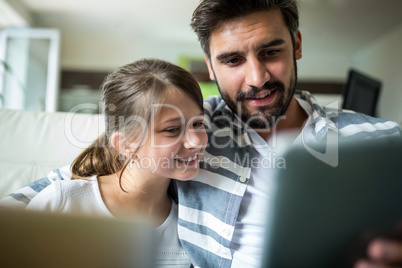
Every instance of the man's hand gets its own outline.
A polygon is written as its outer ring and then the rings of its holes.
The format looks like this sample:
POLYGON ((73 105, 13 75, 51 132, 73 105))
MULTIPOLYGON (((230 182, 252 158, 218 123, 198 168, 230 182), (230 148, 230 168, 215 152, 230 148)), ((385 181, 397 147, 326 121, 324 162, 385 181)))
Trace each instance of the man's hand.
POLYGON ((360 260, 355 264, 355 268, 391 268, 402 267, 402 236, 400 240, 396 240, 384 239, 378 238, 374 240, 368 245, 367 252, 367 259, 360 260))

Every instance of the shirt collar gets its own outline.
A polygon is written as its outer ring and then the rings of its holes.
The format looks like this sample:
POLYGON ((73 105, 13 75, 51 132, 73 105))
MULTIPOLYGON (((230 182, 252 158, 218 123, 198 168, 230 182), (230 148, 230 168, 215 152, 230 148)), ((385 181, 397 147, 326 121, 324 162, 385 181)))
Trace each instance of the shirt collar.
MULTIPOLYGON (((339 130, 336 123, 331 119, 339 115, 339 110, 337 102, 332 103, 325 106, 325 107, 318 104, 315 98, 307 91, 295 91, 295 97, 307 102, 312 109, 307 109, 303 108, 308 114, 312 119, 314 126, 314 130, 315 138, 318 142, 324 139, 329 131, 333 131, 339 134, 339 130)), ((221 98, 221 100, 218 109, 215 110, 214 116, 226 116, 231 118, 236 125, 242 124, 240 119, 236 116, 234 114, 221 98)))
POLYGON ((325 107, 318 104, 315 98, 307 91, 296 91, 296 96, 305 101, 310 105, 312 109, 311 114, 308 115, 312 117, 312 119, 315 127, 314 128, 315 136, 316 140, 320 141, 325 138, 329 130, 339 133, 339 130, 336 123, 331 119, 339 114, 339 110, 337 102, 331 103, 325 106, 325 107))

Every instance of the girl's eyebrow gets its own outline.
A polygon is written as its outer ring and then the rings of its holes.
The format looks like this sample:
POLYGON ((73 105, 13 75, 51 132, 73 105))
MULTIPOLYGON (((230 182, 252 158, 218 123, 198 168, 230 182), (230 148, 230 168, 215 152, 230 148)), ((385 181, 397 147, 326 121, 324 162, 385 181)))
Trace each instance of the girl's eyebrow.
MULTIPOLYGON (((161 122, 161 124, 172 122, 174 122, 181 121, 181 117, 174 117, 169 119, 168 119, 165 121, 161 122)), ((201 112, 197 115, 195 115, 191 118, 198 117, 202 117, 205 115, 203 114, 205 113, 201 112)))

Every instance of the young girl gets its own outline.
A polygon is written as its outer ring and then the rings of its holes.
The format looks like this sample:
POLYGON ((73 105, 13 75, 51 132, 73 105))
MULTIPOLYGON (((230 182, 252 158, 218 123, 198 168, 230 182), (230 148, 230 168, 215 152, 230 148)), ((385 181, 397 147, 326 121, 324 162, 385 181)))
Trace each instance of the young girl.
POLYGON ((179 67, 164 61, 151 59, 143 59, 118 69, 107 77, 102 86, 103 104, 106 126, 105 132, 74 161, 71 167, 72 175, 71 180, 56 180, 32 199, 26 209, 82 213, 117 217, 133 213, 144 213, 155 219, 159 226, 156 230, 160 239, 156 262, 160 266, 172 264, 176 267, 190 267, 190 262, 180 245, 177 234, 177 197, 173 179, 184 181, 193 179, 198 173, 199 169, 198 163, 204 151, 208 139, 203 124, 203 100, 199 86, 190 73, 179 67))

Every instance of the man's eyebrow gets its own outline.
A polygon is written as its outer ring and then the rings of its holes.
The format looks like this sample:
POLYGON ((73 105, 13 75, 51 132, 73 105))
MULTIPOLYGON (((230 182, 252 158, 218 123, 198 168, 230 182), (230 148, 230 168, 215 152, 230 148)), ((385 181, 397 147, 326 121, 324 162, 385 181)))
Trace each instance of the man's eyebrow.
POLYGON ((285 44, 285 40, 281 39, 277 39, 275 40, 274 40, 270 42, 262 44, 259 48, 259 49, 263 49, 268 48, 273 46, 277 46, 285 44))
POLYGON ((228 52, 217 55, 216 58, 219 61, 221 61, 225 59, 236 55, 240 55, 245 54, 239 51, 231 51, 233 52, 228 52))
MULTIPOLYGON (((283 45, 285 42, 285 40, 281 39, 276 39, 267 43, 264 43, 258 47, 258 49, 262 49, 269 48, 269 47, 283 45)), ((240 51, 231 51, 233 52, 228 52, 217 55, 216 58, 219 61, 223 60, 230 57, 238 55, 243 55, 244 53, 240 51)))

